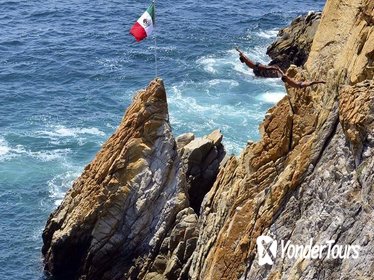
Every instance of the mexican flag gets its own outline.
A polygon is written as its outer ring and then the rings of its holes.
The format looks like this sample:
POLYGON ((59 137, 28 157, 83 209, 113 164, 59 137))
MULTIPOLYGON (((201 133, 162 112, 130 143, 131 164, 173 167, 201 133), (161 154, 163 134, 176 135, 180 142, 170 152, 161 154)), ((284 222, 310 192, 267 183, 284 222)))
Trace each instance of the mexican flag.
POLYGON ((152 32, 154 27, 155 21, 155 6, 153 2, 148 8, 132 27, 130 31, 130 34, 132 34, 138 42, 149 36, 152 32))

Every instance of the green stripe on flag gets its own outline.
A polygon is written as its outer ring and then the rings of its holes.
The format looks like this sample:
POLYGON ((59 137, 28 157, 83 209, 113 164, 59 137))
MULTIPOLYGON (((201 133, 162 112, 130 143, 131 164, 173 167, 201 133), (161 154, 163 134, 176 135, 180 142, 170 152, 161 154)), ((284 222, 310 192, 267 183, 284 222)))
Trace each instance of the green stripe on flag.
POLYGON ((150 15, 152 19, 153 25, 155 25, 155 6, 153 2, 148 8, 147 11, 149 15, 150 15))

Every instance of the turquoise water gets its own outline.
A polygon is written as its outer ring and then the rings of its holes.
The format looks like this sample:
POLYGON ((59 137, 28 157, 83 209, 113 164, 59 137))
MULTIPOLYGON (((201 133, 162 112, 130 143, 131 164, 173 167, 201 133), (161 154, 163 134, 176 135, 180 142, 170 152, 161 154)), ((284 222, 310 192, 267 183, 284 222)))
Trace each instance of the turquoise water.
MULTIPOLYGON (((137 45, 127 31, 148 5, 149 1, 60 1, 1 1, 0 6, 0 254, 0 279, 42 279, 41 233, 49 213, 58 205, 67 189, 117 126, 135 91, 146 86, 155 75, 154 52, 154 40, 148 39, 137 45)), ((175 135, 191 131, 200 136, 220 127, 225 136, 225 144, 229 152, 238 154, 247 141, 258 139, 258 126, 268 108, 284 95, 283 85, 276 79, 258 79, 239 62, 234 46, 239 46, 252 58, 261 62, 269 62, 265 54, 266 47, 274 38, 279 28, 289 23, 293 17, 306 11, 321 9, 324 1, 229 1, 159 1, 157 8, 157 42, 159 75, 164 79, 168 94, 171 124, 175 135)))

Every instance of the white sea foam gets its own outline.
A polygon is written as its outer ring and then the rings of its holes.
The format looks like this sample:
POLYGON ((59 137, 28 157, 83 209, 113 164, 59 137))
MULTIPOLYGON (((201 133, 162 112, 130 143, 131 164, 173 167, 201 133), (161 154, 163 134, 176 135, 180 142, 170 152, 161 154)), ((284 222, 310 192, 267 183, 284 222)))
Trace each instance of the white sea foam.
POLYGON ((0 158, 4 156, 10 152, 10 146, 9 148, 8 143, 4 140, 6 139, 0 138, 0 158))
POLYGON ((80 130, 79 134, 88 134, 101 136, 105 136, 105 133, 98 129, 94 127, 90 128, 88 128, 78 129, 80 130))
MULTIPOLYGON (((226 134, 225 141, 228 152, 238 153, 245 144, 246 140, 250 138, 255 139, 258 134, 257 124, 262 120, 266 110, 263 103, 269 103, 269 107, 279 101, 285 95, 283 83, 277 78, 268 79, 262 78, 247 79, 254 73, 247 66, 239 61, 237 51, 233 48, 227 51, 200 57, 196 62, 196 66, 209 74, 213 78, 199 82, 187 81, 173 85, 169 91, 170 120, 175 130, 182 134, 186 126, 197 135, 219 128, 226 134), (244 86, 248 92, 243 92, 244 86)), ((265 64, 271 60, 267 57, 265 45, 242 49, 251 60, 265 64)), ((272 30, 272 35, 276 36, 276 31, 272 30)))
POLYGON ((209 81, 208 80, 208 85, 211 86, 224 85, 228 85, 230 87, 234 87, 239 86, 239 84, 238 82, 234 80, 224 79, 214 79, 209 81))
POLYGON ((271 103, 274 104, 281 100, 285 95, 285 93, 283 92, 266 92, 256 97, 260 100, 267 103, 271 103))
POLYGON ((44 162, 52 161, 63 158, 72 150, 65 148, 67 149, 44 150, 36 151, 32 151, 27 149, 22 145, 18 145, 12 146, 7 143, 3 138, 0 138, 0 161, 9 160, 22 156, 30 157, 44 162))
POLYGON ((34 152, 27 152, 30 156, 35 158, 39 160, 44 162, 53 161, 59 159, 65 158, 67 154, 68 154, 72 151, 69 149, 55 149, 57 150, 43 151, 45 150, 34 152))
MULTIPOLYGON (((208 73, 217 75, 220 74, 226 74, 233 70, 242 74, 254 76, 253 71, 249 71, 248 67, 244 64, 239 62, 238 58, 238 54, 235 49, 231 49, 222 54, 223 53, 212 55, 204 56, 196 60, 198 66, 208 73)), ((262 46, 258 46, 251 48, 246 49, 242 49, 248 56, 251 60, 265 64, 269 62, 270 58, 266 54, 266 45, 262 46)))
POLYGON ((4 138, 0 138, 0 161, 8 160, 13 158, 17 156, 26 152, 26 151, 22 145, 17 145, 14 147, 11 146, 4 138))
MULTIPOLYGON (((177 110, 185 112, 184 116, 185 115, 192 115, 211 116, 212 114, 216 116, 227 116, 228 114, 232 117, 239 118, 243 117, 248 118, 246 117, 258 119, 256 104, 253 104, 250 109, 244 106, 239 102, 236 104, 223 104, 218 98, 208 104, 199 102, 200 94, 195 96, 191 95, 189 88, 197 86, 198 89, 206 85, 205 81, 197 85, 194 83, 188 83, 184 82, 172 86, 169 96, 169 104, 177 110)), ((237 81, 232 80, 224 80, 229 84, 235 86, 239 84, 237 81)), ((223 81, 221 80, 213 80, 213 84, 223 81)), ((229 92, 225 94, 230 94, 229 92)), ((196 89, 191 90, 195 91, 196 89)))
POLYGON ((250 74, 250 72, 247 67, 240 63, 238 63, 238 58, 236 53, 235 55, 232 53, 227 53, 229 54, 223 57, 203 57, 197 60, 196 63, 200 66, 207 72, 211 74, 216 74, 225 73, 228 71, 233 70, 246 74, 250 74))
POLYGON ((217 64, 217 59, 216 59, 212 57, 203 57, 199 59, 196 62, 201 65, 206 72, 213 73, 217 73, 217 69, 215 67, 217 64))
POLYGON ((83 134, 90 135, 105 136, 105 133, 97 128, 93 127, 89 128, 68 128, 64 126, 58 125, 57 127, 56 125, 52 131, 41 131, 37 132, 37 134, 52 137, 76 137, 79 135, 85 135, 83 134))
POLYGON ((48 181, 48 184, 50 196, 53 200, 54 201, 54 205, 57 206, 61 203, 66 192, 72 185, 75 179, 80 175, 80 171, 76 169, 74 169, 58 175, 48 181))
POLYGON ((276 38, 278 34, 279 30, 275 29, 270 29, 272 30, 266 30, 264 31, 262 30, 256 33, 257 36, 263 38, 269 39, 276 38))

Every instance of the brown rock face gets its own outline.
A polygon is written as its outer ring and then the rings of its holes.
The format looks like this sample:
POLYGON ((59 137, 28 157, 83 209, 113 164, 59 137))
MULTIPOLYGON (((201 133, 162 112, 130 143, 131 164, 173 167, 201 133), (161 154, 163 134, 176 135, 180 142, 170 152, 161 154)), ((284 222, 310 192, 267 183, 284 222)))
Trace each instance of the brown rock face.
POLYGON ((326 85, 304 89, 288 88, 288 95, 271 110, 261 126, 262 140, 245 148, 239 159, 232 158, 221 171, 213 187, 204 200, 202 207, 203 211, 199 223, 199 239, 191 263, 189 276, 193 279, 370 279, 371 271, 374 264, 371 252, 374 242, 369 229, 373 227, 372 215, 374 214, 370 197, 374 182, 373 172, 369 170, 374 164, 372 155, 374 151, 372 117, 373 96, 372 81, 354 84, 364 78, 370 78, 368 67, 371 62, 374 28, 367 17, 373 17, 374 1, 353 1, 335 0, 327 3, 311 49, 306 70, 292 68, 288 70, 289 75, 301 80, 326 79, 326 85), (333 240, 339 244, 353 244, 361 246, 359 259, 332 260, 289 259, 278 254, 274 265, 259 266, 256 248, 256 238, 261 235, 271 235, 277 240, 288 240, 299 245, 306 244, 312 237, 314 245, 333 240))
POLYGON ((371 135, 374 130, 374 84, 373 80, 367 80, 352 86, 346 86, 341 89, 339 93, 339 114, 340 122, 346 137, 350 144, 353 156, 354 156, 356 166, 359 166, 362 160, 364 149, 364 144, 371 135))
POLYGON ((137 95, 117 130, 77 180, 58 209, 49 218, 43 235, 46 269, 58 279, 214 279, 371 279, 374 265, 374 198, 374 86, 373 82, 374 26, 374 0, 332 0, 327 2, 304 69, 291 66, 288 70, 288 75, 298 80, 325 79, 327 84, 300 89, 287 88, 288 95, 269 111, 260 127, 262 139, 256 143, 248 143, 239 157, 232 156, 225 161, 220 132, 216 131, 202 138, 196 138, 191 134, 186 134, 174 140, 168 120, 166 96, 162 81, 156 80, 137 95), (325 256, 315 259, 305 257, 289 258, 278 253, 272 265, 260 266, 255 239, 264 234, 296 245, 323 244, 359 245, 358 258, 333 258, 325 256))

